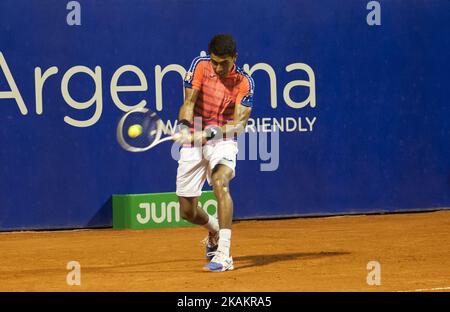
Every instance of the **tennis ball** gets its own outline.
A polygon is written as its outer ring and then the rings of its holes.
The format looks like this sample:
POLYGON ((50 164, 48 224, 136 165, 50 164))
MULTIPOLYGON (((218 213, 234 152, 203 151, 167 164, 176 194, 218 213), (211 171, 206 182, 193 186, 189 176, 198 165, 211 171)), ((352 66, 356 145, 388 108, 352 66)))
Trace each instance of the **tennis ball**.
POLYGON ((128 136, 132 138, 135 138, 142 134, 142 126, 138 124, 134 124, 128 128, 128 136))

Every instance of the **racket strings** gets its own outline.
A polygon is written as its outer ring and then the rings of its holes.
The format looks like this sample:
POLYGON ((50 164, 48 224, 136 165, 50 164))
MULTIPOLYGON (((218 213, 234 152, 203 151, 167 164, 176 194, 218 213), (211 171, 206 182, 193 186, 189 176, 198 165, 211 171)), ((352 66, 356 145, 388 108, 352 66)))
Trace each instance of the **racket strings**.
POLYGON ((154 113, 134 112, 129 114, 123 124, 122 129, 123 133, 123 137, 126 143, 131 146, 139 148, 144 148, 151 145, 158 137, 158 126, 159 118, 154 113), (128 129, 134 125, 140 125, 142 130, 141 134, 135 137, 131 137, 128 133, 128 129))

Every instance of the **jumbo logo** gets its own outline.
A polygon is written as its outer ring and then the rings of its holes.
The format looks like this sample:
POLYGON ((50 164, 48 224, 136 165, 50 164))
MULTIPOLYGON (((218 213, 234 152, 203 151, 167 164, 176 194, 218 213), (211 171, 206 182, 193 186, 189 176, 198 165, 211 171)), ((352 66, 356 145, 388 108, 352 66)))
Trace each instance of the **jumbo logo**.
MULTIPOLYGON (((153 222, 158 224, 165 223, 170 223, 174 222, 177 223, 181 221, 180 214, 179 203, 173 201, 168 203, 162 202, 158 208, 155 202, 150 203, 146 202, 139 204, 139 208, 144 210, 136 214, 136 220, 141 224, 146 224, 152 221, 153 222)), ((203 205, 199 202, 199 207, 209 214, 216 217, 217 213, 217 202, 214 198, 206 201, 203 205), (210 213, 211 209, 212 207, 215 213, 210 213)))

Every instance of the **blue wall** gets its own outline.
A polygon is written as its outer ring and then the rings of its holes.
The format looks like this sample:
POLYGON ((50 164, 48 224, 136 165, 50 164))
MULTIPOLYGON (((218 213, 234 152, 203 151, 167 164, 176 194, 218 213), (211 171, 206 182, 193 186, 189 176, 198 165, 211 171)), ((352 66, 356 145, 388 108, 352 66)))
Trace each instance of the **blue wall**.
MULTIPOLYGON (((187 68, 193 58, 206 49, 209 39, 218 32, 233 33, 238 43, 238 65, 265 63, 272 67, 276 74, 277 108, 271 106, 268 74, 261 70, 253 72, 256 88, 252 118, 302 119, 304 129, 309 129, 305 118, 316 119, 312 131, 280 132, 279 168, 274 171, 260 171, 262 159, 238 161, 237 175, 232 185, 236 218, 290 215, 311 215, 425 209, 450 206, 450 107, 449 100, 450 2, 446 0, 414 1, 381 1, 381 26, 367 26, 367 1, 312 0, 296 1, 285 0, 182 1, 144 0, 81 1, 81 26, 66 25, 67 1, 1 0, 0 5, 0 50, 29 112, 23 116, 15 99, 0 99, 0 230, 111 226, 111 194, 141 193, 174 191, 177 162, 170 157, 171 144, 163 144, 147 153, 131 154, 121 149, 115 140, 115 126, 123 112, 116 106, 110 94, 111 76, 122 65, 135 65, 143 71, 148 83, 148 91, 121 93, 119 98, 130 106, 144 99, 152 110, 156 110, 155 67, 177 64, 187 68), (67 104, 61 92, 61 81, 66 71, 79 64, 94 70, 98 65, 102 72, 102 115, 92 126, 76 127, 66 122, 64 116, 85 121, 94 114, 96 104, 84 110, 77 110, 67 104), (316 104, 294 109, 285 102, 282 91, 290 81, 311 80, 304 70, 286 71, 286 65, 305 63, 314 71, 316 104), (53 66, 58 67, 58 73, 44 82, 42 114, 36 112, 35 85, 35 67, 44 71, 53 66)), ((170 72, 162 79, 163 110, 158 112, 163 119, 175 120, 182 100, 182 78, 175 72, 170 72)), ((74 100, 87 101, 95 91, 92 79, 84 74, 77 74, 70 79, 69 90, 74 100)), ((289 92, 293 101, 300 102, 311 96, 311 88, 296 86, 289 92)), ((2 67, 0 71, 0 93, 11 90, 2 67)), ((122 77, 119 84, 136 84, 136 75, 129 74, 122 77)))

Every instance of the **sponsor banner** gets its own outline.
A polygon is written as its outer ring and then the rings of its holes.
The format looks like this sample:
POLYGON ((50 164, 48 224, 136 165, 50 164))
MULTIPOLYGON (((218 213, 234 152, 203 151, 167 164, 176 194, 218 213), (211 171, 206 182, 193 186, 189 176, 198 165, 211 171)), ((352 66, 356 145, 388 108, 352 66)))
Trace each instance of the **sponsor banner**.
MULTIPOLYGON (((177 194, 169 192, 167 193, 139 194, 113 195, 112 199, 113 213, 113 228, 118 229, 137 229, 160 228, 190 226, 194 225, 182 219, 177 194)), ((202 194, 199 199, 199 206, 210 215, 216 216, 217 212, 217 202, 212 191, 202 192, 202 194)))

